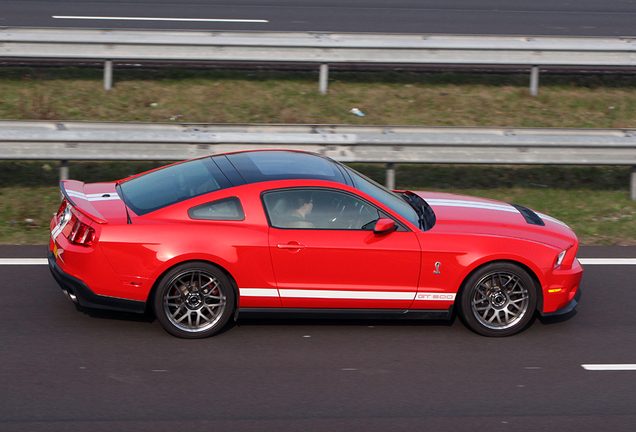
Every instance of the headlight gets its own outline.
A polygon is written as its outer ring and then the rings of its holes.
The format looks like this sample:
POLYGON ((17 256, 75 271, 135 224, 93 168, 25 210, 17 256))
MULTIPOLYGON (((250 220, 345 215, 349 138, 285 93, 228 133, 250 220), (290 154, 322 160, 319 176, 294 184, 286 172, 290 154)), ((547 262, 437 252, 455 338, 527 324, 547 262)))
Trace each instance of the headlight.
POLYGON ((558 256, 554 268, 559 267, 562 263, 567 252, 567 250, 565 250, 561 252, 558 256))

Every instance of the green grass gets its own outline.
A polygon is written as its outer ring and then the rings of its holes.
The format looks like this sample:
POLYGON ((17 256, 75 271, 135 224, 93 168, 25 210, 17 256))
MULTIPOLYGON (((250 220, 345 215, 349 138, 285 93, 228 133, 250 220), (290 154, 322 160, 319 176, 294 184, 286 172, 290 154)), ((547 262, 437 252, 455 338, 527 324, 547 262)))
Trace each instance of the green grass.
POLYGON ((60 193, 59 188, 53 187, 1 187, 0 192, 0 244, 48 244, 48 223, 60 205, 60 193))
POLYGON ((334 72, 330 74, 329 95, 318 94, 318 72, 250 71, 151 69, 115 69, 115 86, 108 92, 103 91, 102 70, 75 68, 0 68, 0 118, 11 119, 169 122, 178 115, 178 122, 226 123, 278 123, 455 126, 636 128, 636 75, 575 76, 542 74, 538 97, 530 97, 528 89, 529 74, 418 73, 414 72, 334 72), (358 117, 348 113, 354 106, 367 115, 358 117))

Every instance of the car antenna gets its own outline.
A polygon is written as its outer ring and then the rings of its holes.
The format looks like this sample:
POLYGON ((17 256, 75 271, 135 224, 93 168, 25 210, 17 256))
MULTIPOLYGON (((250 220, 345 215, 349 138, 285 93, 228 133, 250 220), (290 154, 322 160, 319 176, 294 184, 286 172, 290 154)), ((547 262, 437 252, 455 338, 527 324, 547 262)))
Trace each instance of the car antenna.
POLYGON ((132 224, 130 216, 128 211, 128 207, 125 203, 124 201, 124 203, 125 209, 127 217, 127 224, 132 224))
POLYGON ((124 196, 122 188, 121 190, 121 186, 118 182, 116 185, 117 190, 118 188, 118 193, 122 199, 122 201, 124 204, 126 214, 127 218, 127 224, 132 224, 132 222, 129 214, 128 207, 125 201, 125 197, 124 196))

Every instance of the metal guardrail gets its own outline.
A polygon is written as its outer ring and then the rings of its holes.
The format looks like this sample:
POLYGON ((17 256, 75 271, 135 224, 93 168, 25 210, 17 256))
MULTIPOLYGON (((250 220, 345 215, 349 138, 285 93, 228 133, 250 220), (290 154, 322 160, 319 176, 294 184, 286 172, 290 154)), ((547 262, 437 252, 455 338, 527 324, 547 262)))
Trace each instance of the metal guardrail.
MULTIPOLYGON (((576 165, 626 165, 636 167, 636 129, 571 129, 418 127, 380 126, 313 125, 238 125, 74 122, 20 121, 0 121, 0 159, 62 160, 182 160, 216 153, 249 149, 277 148, 305 150, 320 153, 343 162, 387 163, 387 186, 394 189, 395 163, 482 164, 553 164, 576 165)), ((632 200, 636 200, 636 169, 632 169, 630 184, 632 200)))
POLYGON ((372 34, 338 33, 213 32, 191 31, 154 31, 24 28, 0 28, 0 58, 101 60, 105 61, 104 86, 107 91, 112 85, 112 73, 113 61, 219 61, 309 63, 320 64, 320 92, 327 93, 328 65, 336 63, 368 64, 449 65, 515 65, 531 68, 530 92, 536 96, 538 89, 538 66, 636 67, 636 38, 538 37, 372 34))

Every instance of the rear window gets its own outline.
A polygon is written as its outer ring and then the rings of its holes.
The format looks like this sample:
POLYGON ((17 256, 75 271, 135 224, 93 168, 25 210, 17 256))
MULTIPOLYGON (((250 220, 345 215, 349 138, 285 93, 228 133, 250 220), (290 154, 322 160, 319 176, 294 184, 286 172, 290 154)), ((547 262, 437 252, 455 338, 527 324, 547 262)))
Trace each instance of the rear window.
POLYGON ((312 179, 332 181, 345 184, 345 177, 336 164, 320 156, 288 151, 261 151, 230 154, 226 156, 248 184, 252 183, 275 180, 296 179, 312 179))
POLYGON ((125 203, 138 215, 143 215, 193 197, 229 187, 229 182, 210 158, 203 158, 189 161, 166 167, 129 180, 120 185, 125 203))

